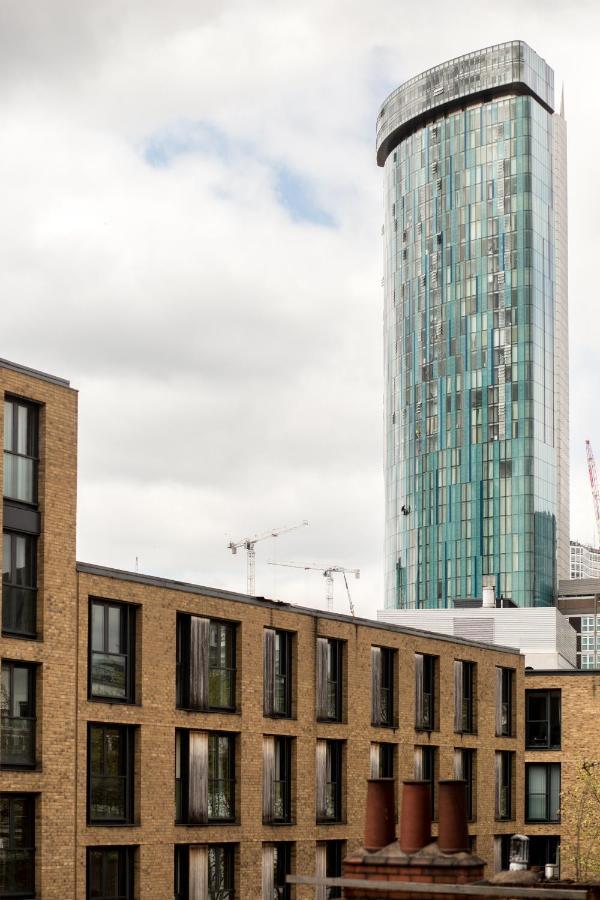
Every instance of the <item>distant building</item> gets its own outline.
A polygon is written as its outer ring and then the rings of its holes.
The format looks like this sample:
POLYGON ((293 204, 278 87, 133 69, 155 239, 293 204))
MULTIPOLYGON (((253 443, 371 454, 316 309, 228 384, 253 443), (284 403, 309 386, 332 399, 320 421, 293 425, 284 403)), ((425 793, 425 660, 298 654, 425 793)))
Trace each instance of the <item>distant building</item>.
POLYGON ((577 638, 577 667, 583 669, 593 669, 600 668, 600 578, 580 578, 561 581, 559 587, 558 608, 568 620, 575 630, 577 638))
POLYGON ((579 579, 600 578, 600 549, 574 541, 570 542, 570 579, 579 579))
POLYGON ((497 593, 512 599, 517 606, 550 606, 555 602, 557 577, 569 577, 569 541, 566 130, 563 110, 554 114, 554 72, 527 44, 516 40, 469 53, 421 73, 394 90, 382 104, 377 121, 377 162, 384 170, 385 540, 385 607, 389 609, 451 608, 458 597, 480 597, 484 577, 493 576, 497 593))

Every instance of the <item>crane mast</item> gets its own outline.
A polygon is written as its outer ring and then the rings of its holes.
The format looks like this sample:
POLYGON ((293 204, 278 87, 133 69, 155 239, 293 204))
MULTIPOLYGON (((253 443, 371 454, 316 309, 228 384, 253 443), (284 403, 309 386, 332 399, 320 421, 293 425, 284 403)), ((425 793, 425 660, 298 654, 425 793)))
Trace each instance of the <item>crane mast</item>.
POLYGON ((343 573, 351 615, 355 617, 355 612, 349 589, 346 573, 353 574, 357 580, 360 576, 360 570, 347 568, 336 565, 325 567, 314 564, 307 564, 292 562, 281 562, 268 560, 268 564, 302 569, 306 571, 318 571, 325 577, 327 609, 333 611, 334 581, 334 573, 343 573))
POLYGON ((594 506, 597 535, 600 546, 600 485, 598 478, 594 457, 590 441, 586 439, 586 450, 589 476, 594 506))
POLYGON ((255 561, 256 555, 255 548, 255 544, 265 539, 278 537, 280 535, 305 526, 310 523, 306 520, 293 525, 273 529, 270 531, 244 538, 236 542, 229 542, 228 547, 234 556, 239 548, 244 548, 247 552, 247 593, 253 597, 255 594, 255 561))

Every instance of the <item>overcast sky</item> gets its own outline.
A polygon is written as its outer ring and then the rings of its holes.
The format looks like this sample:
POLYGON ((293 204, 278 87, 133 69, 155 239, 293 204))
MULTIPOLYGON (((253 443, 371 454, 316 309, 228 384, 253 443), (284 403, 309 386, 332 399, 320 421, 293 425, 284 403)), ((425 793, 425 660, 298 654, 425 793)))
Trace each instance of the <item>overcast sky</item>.
MULTIPOLYGON (((315 606, 326 602, 322 576, 265 564, 269 558, 361 567, 361 580, 350 584, 359 613, 373 615, 382 604, 383 489, 382 470, 382 174, 374 162, 374 127, 378 107, 390 90, 419 71, 459 54, 508 39, 524 38, 555 68, 557 89, 564 80, 569 131, 572 537, 595 541, 593 512, 585 465, 584 439, 590 437, 600 458, 599 376, 600 103, 598 87, 599 3, 558 0, 483 2, 376 0, 317 0, 230 2, 226 0, 4 0, 0 5, 0 160, 1 180, 0 289, 3 300, 1 356, 69 378, 80 392, 79 559, 124 568, 141 571, 245 591, 245 555, 231 556, 227 541, 307 519, 311 526, 257 545, 257 593, 315 606)), ((348 611, 342 583, 337 583, 335 608, 348 611)))

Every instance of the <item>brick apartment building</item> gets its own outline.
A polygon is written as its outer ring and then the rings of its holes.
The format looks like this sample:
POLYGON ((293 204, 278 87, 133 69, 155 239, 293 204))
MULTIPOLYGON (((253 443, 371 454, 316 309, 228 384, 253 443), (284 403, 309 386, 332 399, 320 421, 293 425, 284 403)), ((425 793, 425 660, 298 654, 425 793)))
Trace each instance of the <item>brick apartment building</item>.
MULTIPOLYGON (((525 752, 525 689, 562 692, 563 707, 572 680, 545 673, 524 677, 523 658, 516 651, 159 578, 75 562, 77 393, 63 380, 2 361, 0 375, 3 394, 3 570, 1 658, 0 897, 123 900, 244 900, 315 897, 314 888, 284 886, 286 873, 339 875, 343 856, 362 844, 367 777, 420 778, 432 782, 434 817, 438 779, 466 778, 473 848, 493 869, 504 862, 510 834, 526 831, 526 762, 555 763, 556 749, 538 745, 525 752)), ((537 837, 561 837, 555 822, 529 828, 537 837)), ((551 814, 557 779, 549 768, 546 773, 551 814)), ((541 769, 532 770, 532 785, 540 785, 541 769)), ((554 844, 547 841, 534 852, 551 852, 554 844)))

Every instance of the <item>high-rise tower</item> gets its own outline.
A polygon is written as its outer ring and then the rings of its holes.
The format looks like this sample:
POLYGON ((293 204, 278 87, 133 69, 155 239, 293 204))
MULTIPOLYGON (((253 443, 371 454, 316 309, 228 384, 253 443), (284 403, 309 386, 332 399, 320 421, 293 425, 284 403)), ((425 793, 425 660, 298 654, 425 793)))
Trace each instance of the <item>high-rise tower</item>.
POLYGON ((377 163, 384 168, 385 200, 385 360, 386 608, 451 606, 456 599, 481 596, 484 577, 493 580, 497 592, 523 606, 553 603, 558 569, 563 578, 568 570, 568 391, 566 213, 566 128, 563 115, 554 115, 553 71, 526 43, 514 41, 471 53, 432 68, 396 89, 382 105, 377 122, 377 163))

